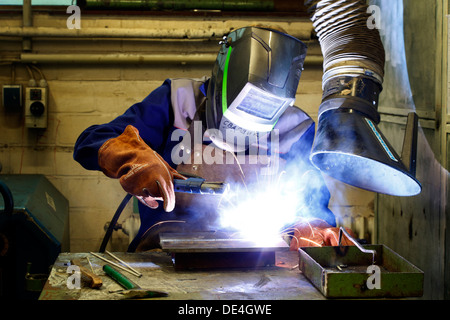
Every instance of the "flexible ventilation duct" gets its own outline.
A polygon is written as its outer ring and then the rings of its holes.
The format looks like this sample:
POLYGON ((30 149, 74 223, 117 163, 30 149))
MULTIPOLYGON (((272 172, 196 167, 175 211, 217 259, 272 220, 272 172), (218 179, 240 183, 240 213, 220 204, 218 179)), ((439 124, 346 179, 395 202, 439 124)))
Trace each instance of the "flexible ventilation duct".
MULTIPOLYGON (((319 1, 307 0, 305 3, 312 14, 311 19, 320 43, 324 59, 323 68, 324 66, 323 86, 324 92, 323 101, 335 97, 350 97, 362 100, 358 104, 358 110, 365 113, 378 123, 380 118, 377 112, 378 96, 382 89, 382 84, 384 73, 385 53, 378 30, 374 28, 370 29, 367 24, 370 16, 363 1, 357 0, 319 1)), ((339 105, 337 104, 321 104, 320 114, 339 105)), ((344 107, 355 108, 354 104, 346 104, 338 107, 344 107)))
MULTIPOLYGON (((398 196, 408 196, 420 193, 421 189, 420 183, 415 179, 409 163, 405 166, 405 159, 401 159, 377 127, 381 117, 377 111, 379 94, 382 90, 384 73, 385 53, 378 29, 374 28, 369 22, 372 17, 364 0, 326 0, 318 1, 306 0, 305 4, 309 11, 314 28, 319 40, 324 60, 323 66, 324 72, 322 84, 323 90, 322 102, 319 111, 318 128, 310 157, 313 164, 322 171, 335 178, 346 183, 366 190, 398 196)), ((417 117, 410 118, 417 122, 417 117)))

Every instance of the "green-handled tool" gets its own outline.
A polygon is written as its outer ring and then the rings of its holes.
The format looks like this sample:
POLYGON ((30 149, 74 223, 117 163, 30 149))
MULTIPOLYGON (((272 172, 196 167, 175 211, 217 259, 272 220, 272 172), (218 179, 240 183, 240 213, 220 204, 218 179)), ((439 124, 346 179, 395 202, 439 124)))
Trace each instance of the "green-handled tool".
POLYGON ((146 289, 141 288, 141 287, 129 279, 118 271, 112 267, 108 265, 104 265, 103 269, 106 274, 112 278, 123 287, 127 289, 119 292, 124 295, 126 299, 151 298, 160 297, 164 297, 168 296, 168 293, 164 292, 146 289))

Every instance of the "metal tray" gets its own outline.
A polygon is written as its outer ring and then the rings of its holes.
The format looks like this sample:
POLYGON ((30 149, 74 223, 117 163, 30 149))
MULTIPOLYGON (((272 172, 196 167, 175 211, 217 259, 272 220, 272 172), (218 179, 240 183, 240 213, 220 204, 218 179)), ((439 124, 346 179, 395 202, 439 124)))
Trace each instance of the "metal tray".
POLYGON ((307 279, 327 298, 375 298, 386 297, 390 298, 411 297, 419 297, 423 295, 423 286, 424 272, 386 246, 382 245, 358 245, 354 246, 303 247, 299 249, 299 268, 307 279))

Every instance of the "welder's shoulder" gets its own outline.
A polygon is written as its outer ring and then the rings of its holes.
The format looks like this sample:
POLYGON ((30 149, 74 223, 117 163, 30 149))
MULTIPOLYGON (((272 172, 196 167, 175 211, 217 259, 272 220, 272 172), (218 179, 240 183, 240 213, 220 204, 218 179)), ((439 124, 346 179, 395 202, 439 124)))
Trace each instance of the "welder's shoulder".
POLYGON ((202 76, 204 77, 194 78, 175 78, 165 79, 171 84, 173 88, 190 86, 193 87, 199 87, 209 79, 209 76, 202 76))
POLYGON ((161 85, 150 92, 148 94, 140 103, 135 104, 135 105, 142 104, 146 104, 157 103, 161 100, 167 100, 167 97, 170 97, 171 85, 171 81, 170 79, 166 79, 161 85))
POLYGON ((197 111, 204 102, 206 98, 206 91, 205 84, 209 78, 205 76, 201 78, 182 78, 170 79, 170 97, 172 109, 174 116, 174 127, 187 130, 197 111))
POLYGON ((206 94, 206 87, 209 77, 205 76, 200 78, 175 78, 167 79, 166 82, 169 81, 170 85, 171 97, 173 103, 178 104, 183 104, 186 98, 192 99, 194 104, 194 102, 198 104, 198 103, 205 98, 206 94))
POLYGON ((314 138, 315 124, 311 117, 302 110, 294 106, 287 109, 280 118, 274 128, 277 132, 278 137, 279 153, 285 158, 296 157, 300 154, 306 154, 306 150, 311 149, 313 138, 314 138))
POLYGON ((279 130, 280 134, 291 132, 294 130, 298 130, 303 131, 308 128, 315 125, 313 119, 305 112, 301 109, 295 106, 289 106, 279 119, 277 123, 274 128, 275 129, 279 130))

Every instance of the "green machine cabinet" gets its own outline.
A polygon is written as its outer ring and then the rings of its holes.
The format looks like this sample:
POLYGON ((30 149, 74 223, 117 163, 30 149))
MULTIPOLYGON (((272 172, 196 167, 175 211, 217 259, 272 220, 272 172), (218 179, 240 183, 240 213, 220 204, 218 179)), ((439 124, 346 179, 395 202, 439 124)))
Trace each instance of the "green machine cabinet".
POLYGON ((44 175, 32 174, 1 174, 0 179, 0 186, 2 190, 0 200, 0 298, 33 299, 37 297, 41 288, 40 284, 44 282, 54 262, 60 253, 69 251, 69 202, 44 175))

